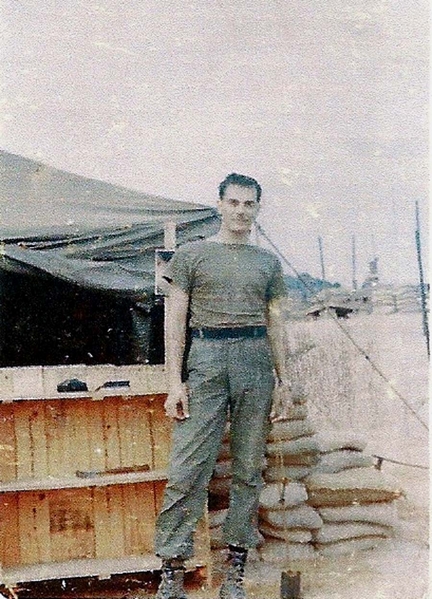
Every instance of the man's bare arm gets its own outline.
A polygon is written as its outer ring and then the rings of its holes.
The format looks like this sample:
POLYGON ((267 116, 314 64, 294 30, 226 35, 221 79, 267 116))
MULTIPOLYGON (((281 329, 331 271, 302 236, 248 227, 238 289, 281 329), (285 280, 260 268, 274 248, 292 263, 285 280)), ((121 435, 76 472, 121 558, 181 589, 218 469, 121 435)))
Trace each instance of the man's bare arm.
POLYGON ((187 293, 175 286, 171 286, 170 293, 166 300, 166 366, 168 377, 168 397, 165 403, 166 414, 171 417, 179 420, 183 420, 189 416, 188 407, 188 397, 186 387, 182 382, 182 367, 185 348, 187 320, 188 307, 189 299, 187 293))
POLYGON ((270 302, 268 306, 267 315, 267 321, 268 333, 277 380, 276 386, 274 392, 273 403, 271 417, 271 421, 284 420, 292 403, 291 392, 286 364, 286 358, 287 350, 284 335, 284 323, 281 300, 277 299, 270 302))

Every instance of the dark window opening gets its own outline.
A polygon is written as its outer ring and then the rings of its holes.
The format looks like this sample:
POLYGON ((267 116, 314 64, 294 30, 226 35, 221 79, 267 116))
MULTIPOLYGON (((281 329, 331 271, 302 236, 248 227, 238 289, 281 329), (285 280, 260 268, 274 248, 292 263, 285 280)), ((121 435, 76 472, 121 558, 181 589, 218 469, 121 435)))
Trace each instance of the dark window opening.
POLYGON ((142 363, 159 364, 164 362, 164 312, 163 299, 156 298, 150 306, 136 304, 132 301, 110 293, 86 289, 50 276, 34 276, 0 270, 0 367, 41 365, 90 364, 103 364, 108 363, 119 365, 142 363))

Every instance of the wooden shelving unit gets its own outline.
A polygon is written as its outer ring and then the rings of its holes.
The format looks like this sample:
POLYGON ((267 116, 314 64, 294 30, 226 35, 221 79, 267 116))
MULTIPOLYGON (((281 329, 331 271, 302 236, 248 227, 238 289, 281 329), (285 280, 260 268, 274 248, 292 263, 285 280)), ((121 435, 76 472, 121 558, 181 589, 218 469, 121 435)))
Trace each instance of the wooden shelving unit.
MULTIPOLYGON (((151 366, 142 366, 147 372, 127 371, 153 392, 145 393, 136 382, 119 395, 118 391, 78 394, 57 394, 56 384, 65 378, 65 370, 60 369, 56 376, 52 366, 48 377, 55 385, 28 393, 3 394, 0 413, 0 583, 11 586, 19 582, 82 576, 108 577, 112 574, 159 569, 160 562, 153 554, 153 539, 156 516, 160 508, 165 483, 170 441, 170 424, 164 413, 164 378, 161 370, 156 378, 151 366), (142 471, 127 471, 136 468, 142 471)), ((204 578, 210 576, 210 556, 208 528, 204 518, 197 536, 197 553, 189 568, 202 568, 204 578)), ((95 379, 106 379, 107 373, 98 368, 95 379)), ((12 372, 10 380, 18 380, 18 373, 12 372)), ((81 375, 94 375, 89 367, 81 375)), ((37 380, 44 381, 43 371, 37 380)))

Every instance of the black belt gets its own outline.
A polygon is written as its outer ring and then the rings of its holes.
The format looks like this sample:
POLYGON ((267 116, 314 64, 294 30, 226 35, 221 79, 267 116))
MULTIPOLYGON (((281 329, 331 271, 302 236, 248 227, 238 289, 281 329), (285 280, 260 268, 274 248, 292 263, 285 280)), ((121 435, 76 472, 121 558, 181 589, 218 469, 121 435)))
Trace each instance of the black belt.
POLYGON ((226 327, 216 328, 200 328, 192 329, 192 337, 196 338, 211 339, 247 338, 261 338, 266 336, 268 327, 261 325, 259 326, 226 327))

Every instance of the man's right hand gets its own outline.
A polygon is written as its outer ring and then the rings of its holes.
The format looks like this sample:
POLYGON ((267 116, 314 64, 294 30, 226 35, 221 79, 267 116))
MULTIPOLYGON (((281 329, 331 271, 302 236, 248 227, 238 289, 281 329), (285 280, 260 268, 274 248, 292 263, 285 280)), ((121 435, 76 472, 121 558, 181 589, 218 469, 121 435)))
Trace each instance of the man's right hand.
POLYGON ((166 415, 171 418, 181 421, 189 418, 189 399, 186 384, 182 383, 172 387, 164 404, 166 415))

